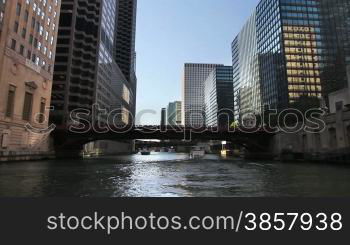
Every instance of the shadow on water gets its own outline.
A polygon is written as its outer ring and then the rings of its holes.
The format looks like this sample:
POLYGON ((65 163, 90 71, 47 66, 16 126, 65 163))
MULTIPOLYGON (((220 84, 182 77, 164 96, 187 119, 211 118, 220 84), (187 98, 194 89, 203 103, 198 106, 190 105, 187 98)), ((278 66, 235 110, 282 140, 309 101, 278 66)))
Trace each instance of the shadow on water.
POLYGON ((79 160, 24 162, 0 164, 0 196, 5 197, 194 197, 198 196, 207 197, 289 197, 350 197, 350 168, 345 166, 337 166, 324 164, 261 162, 247 161, 229 158, 223 158, 213 155, 207 155, 205 159, 197 160, 192 160, 185 154, 170 154, 162 153, 149 156, 132 155, 79 160))

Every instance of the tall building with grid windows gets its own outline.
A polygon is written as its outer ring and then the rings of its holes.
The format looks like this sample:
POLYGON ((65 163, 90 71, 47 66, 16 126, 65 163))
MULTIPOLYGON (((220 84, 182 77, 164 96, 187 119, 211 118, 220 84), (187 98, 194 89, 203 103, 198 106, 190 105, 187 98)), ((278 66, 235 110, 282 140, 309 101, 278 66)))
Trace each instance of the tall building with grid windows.
MULTIPOLYGON (((127 112, 134 113, 136 100, 136 84, 129 79, 130 74, 125 72, 126 67, 130 67, 135 65, 129 60, 131 55, 118 58, 117 54, 124 48, 118 45, 119 39, 123 39, 135 32, 135 28, 126 28, 123 24, 123 16, 118 14, 125 11, 131 16, 136 16, 136 9, 130 9, 123 4, 124 0, 67 0, 62 3, 61 20, 59 26, 59 30, 52 100, 55 109, 52 113, 51 120, 60 125, 70 123, 70 116, 72 111, 78 109, 92 110, 92 106, 96 104, 99 108, 110 112, 116 109, 125 113, 117 120, 121 123, 129 124, 132 119, 127 112)), ((134 54, 135 45, 130 44, 129 50, 134 54)))
POLYGON ((238 120, 242 114, 250 113, 259 114, 261 113, 261 101, 260 78, 259 63, 257 46, 256 23, 256 12, 254 12, 241 31, 232 43, 233 79, 234 108, 235 114, 235 119, 238 120))
MULTIPOLYGON (((62 2, 61 15, 59 26, 52 98, 52 104, 54 109, 51 113, 50 120, 57 125, 66 125, 74 122, 71 117, 73 111, 91 112, 95 108, 108 115, 85 114, 87 120, 94 124, 98 122, 102 125, 106 123, 123 124, 128 124, 132 123, 136 105, 136 76, 131 76, 135 63, 135 42, 134 38, 136 29, 136 0, 66 0, 62 2), (130 9, 130 4, 135 7, 130 9), (128 50, 126 55, 125 50, 128 50)), ((108 151, 119 150, 123 152, 130 152, 130 142, 120 143, 99 141, 88 144, 85 148, 88 152, 102 153, 116 153, 108 151)))
POLYGON ((346 67, 349 63, 349 22, 350 2, 346 0, 261 0, 256 8, 252 17, 233 43, 232 47, 235 87, 235 109, 238 114, 247 109, 254 110, 258 102, 253 106, 246 103, 251 96, 261 101, 261 107, 268 105, 272 108, 283 109, 290 107, 304 108, 319 106, 322 100, 326 101, 329 93, 346 86, 346 67), (252 89, 245 95, 246 84, 251 84, 253 76, 256 84, 260 85, 260 95, 252 89), (254 48, 241 48, 249 44, 254 48), (251 62, 242 62, 242 57, 251 62))
POLYGON ((200 127, 205 125, 205 121, 204 104, 205 100, 204 95, 204 85, 207 78, 214 68, 218 66, 224 66, 217 64, 204 64, 188 63, 184 65, 183 90, 182 89, 183 95, 182 118, 182 124, 186 126, 200 127))
POLYGON ((0 5, 0 106, 0 155, 4 152, 11 152, 11 155, 15 155, 41 153, 48 151, 48 135, 37 134, 31 130, 31 126, 37 129, 46 129, 48 125, 49 110, 51 98, 51 94, 57 35, 61 1, 59 0, 1 0, 0 5))
POLYGON ((205 101, 204 105, 205 111, 205 125, 208 126, 224 128, 231 126, 234 121, 234 100, 232 90, 233 92, 233 73, 232 66, 216 66, 208 76, 204 84, 204 95, 205 101))
POLYGON ((172 125, 173 126, 177 125, 181 125, 182 121, 182 114, 181 116, 182 110, 182 102, 180 101, 170 102, 167 108, 167 121, 168 125, 172 125))
POLYGON ((137 0, 118 0, 118 10, 117 14, 118 16, 116 40, 116 46, 115 53, 116 61, 121 70, 123 74, 130 84, 130 88, 133 95, 131 99, 134 105, 131 109, 132 114, 135 115, 136 101, 137 84, 136 69, 136 54, 135 50, 136 34, 136 28, 137 6, 137 0))
POLYGON ((350 64, 350 1, 346 0, 320 0, 320 14, 322 18, 322 27, 321 31, 324 57, 324 65, 322 66, 321 79, 322 88, 327 102, 329 93, 342 89, 347 86, 347 68, 350 64))

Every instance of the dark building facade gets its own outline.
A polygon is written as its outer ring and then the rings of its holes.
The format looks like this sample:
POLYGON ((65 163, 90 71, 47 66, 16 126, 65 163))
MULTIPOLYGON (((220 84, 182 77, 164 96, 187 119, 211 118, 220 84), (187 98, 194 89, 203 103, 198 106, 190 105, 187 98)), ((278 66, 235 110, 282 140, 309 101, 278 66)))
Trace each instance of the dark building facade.
POLYGON ((346 0, 320 0, 320 10, 322 18, 322 23, 323 27, 321 31, 325 47, 324 51, 325 61, 321 74, 321 80, 324 93, 328 97, 329 93, 342 89, 347 85, 347 75, 346 68, 350 63, 350 1, 346 0))
POLYGON ((167 123, 167 110, 166 108, 162 108, 161 111, 161 120, 160 124, 161 126, 165 126, 167 123))
POLYGON ((52 105, 54 109, 50 116, 51 121, 57 124, 66 124, 69 120, 69 112, 76 109, 84 109, 91 110, 91 107, 95 101, 95 97, 97 70, 97 61, 99 37, 99 28, 101 8, 101 1, 97 0, 93 1, 85 1, 84 3, 73 0, 71 1, 63 1, 61 6, 62 14, 60 20, 58 33, 56 62, 54 72, 54 80, 52 92, 52 105), (90 18, 86 18, 89 13, 90 18))
MULTIPOLYGON (((137 0, 118 0, 118 20, 117 25, 118 25, 115 45, 116 45, 115 53, 116 61, 126 79, 129 81, 134 98, 133 103, 136 104, 136 91, 137 87, 136 68, 136 54, 135 50, 136 30, 137 4, 137 0)), ((133 115, 135 115, 135 106, 132 111, 133 115)))
POLYGON ((233 77, 234 95, 234 103, 235 119, 239 120, 241 114, 251 113, 260 114, 261 110, 261 101, 260 78, 258 52, 257 47, 256 24, 256 13, 255 11, 242 29, 238 36, 234 40, 232 44, 233 77))
MULTIPOLYGON (((131 64, 127 57, 121 57, 117 55, 122 48, 118 44, 118 40, 123 39, 123 35, 132 43, 136 40, 129 40, 129 36, 135 36, 135 22, 133 28, 125 27, 120 19, 124 17, 118 14, 122 12, 128 12, 135 20, 136 12, 136 8, 129 12, 122 3, 124 0, 67 0, 62 2, 62 12, 58 32, 57 50, 52 97, 52 103, 54 110, 51 117, 51 121, 59 125, 62 124, 70 123, 70 115, 73 110, 87 110, 91 111, 93 105, 97 105, 99 109, 104 109, 108 112, 115 110, 119 110, 125 112, 118 120, 123 123, 130 123, 131 118, 127 112, 135 113, 136 93, 136 76, 132 83, 130 79, 124 71, 125 66, 121 67, 119 64, 123 62, 129 65, 131 71, 135 69, 130 66, 134 66, 135 60, 133 59, 131 64), (118 31, 121 29, 125 30, 122 32, 118 31)), ((130 53, 135 53, 135 44, 130 44, 130 53)))
MULTIPOLYGON (((271 108, 282 109, 289 107, 305 108, 319 106, 322 101, 326 101, 329 93, 346 86, 346 66, 349 62, 349 1, 345 0, 261 0, 256 8, 254 16, 256 25, 250 32, 255 32, 256 38, 257 51, 253 62, 258 63, 259 70, 257 71, 259 78, 261 102, 261 109, 268 104, 271 108)), ((237 62, 239 54, 233 56, 233 63, 237 62)), ((242 85, 246 82, 243 77, 242 85)), ((240 70, 246 70, 242 66, 240 70)))

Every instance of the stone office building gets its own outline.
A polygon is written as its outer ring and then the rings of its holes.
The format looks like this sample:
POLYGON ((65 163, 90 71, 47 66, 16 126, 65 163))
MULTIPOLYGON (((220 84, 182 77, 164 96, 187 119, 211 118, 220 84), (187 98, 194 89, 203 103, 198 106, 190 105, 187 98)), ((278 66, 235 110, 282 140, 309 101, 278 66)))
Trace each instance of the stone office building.
POLYGON ((2 0, 0 4, 0 98, 0 160, 9 160, 26 159, 31 156, 37 156, 47 154, 49 149, 48 134, 37 132, 48 127, 48 121, 55 55, 58 24, 60 12, 60 0, 2 0))

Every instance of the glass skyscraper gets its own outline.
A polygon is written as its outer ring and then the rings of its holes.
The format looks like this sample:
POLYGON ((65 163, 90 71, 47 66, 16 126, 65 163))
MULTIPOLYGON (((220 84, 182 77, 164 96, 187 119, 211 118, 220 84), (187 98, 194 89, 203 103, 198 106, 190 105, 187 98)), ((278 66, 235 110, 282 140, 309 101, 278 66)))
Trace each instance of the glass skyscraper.
POLYGON ((323 91, 326 96, 330 93, 343 88, 346 87, 347 81, 346 70, 346 66, 350 65, 350 0, 320 0, 320 11, 322 18, 322 27, 321 33, 323 40, 324 47, 323 54, 325 64, 322 66, 321 79, 323 91))
POLYGON ((170 102, 167 108, 167 119, 168 125, 172 125, 173 126, 177 125, 181 125, 182 121, 182 114, 181 116, 182 110, 182 102, 180 101, 170 102))
MULTIPOLYGON (((59 26, 57 52, 52 95, 52 103, 55 109, 51 115, 51 120, 58 125, 69 123, 71 111, 76 109, 91 110, 93 105, 97 104, 101 108, 109 112, 116 109, 122 112, 130 112, 134 115, 136 104, 136 75, 131 82, 130 71, 134 71, 135 43, 134 38, 128 38, 135 36, 136 0, 67 0, 62 2, 62 13, 59 26), (118 55, 127 48, 129 55, 118 55), (128 14, 127 20, 121 13, 128 14), (131 22, 131 26, 124 24, 131 22), (120 45, 122 39, 124 47, 120 45), (129 8, 130 4, 134 8, 129 8)), ((116 120, 122 123, 130 123, 131 118, 125 113, 116 120)))
POLYGON ((305 107, 318 106, 322 98, 326 98, 329 93, 346 86, 346 66, 349 62, 349 0, 342 0, 261 0, 251 18, 235 40, 232 46, 235 88, 235 111, 241 112, 247 109, 255 111, 256 105, 246 105, 246 100, 251 101, 249 95, 253 95, 257 102, 261 99, 261 109, 268 104, 271 108, 282 109, 289 107, 305 107), (260 94, 251 92, 245 95, 244 90, 251 81, 252 76, 257 77, 254 81, 260 85, 260 94), (241 57, 248 56, 249 64, 241 61, 241 57), (253 64, 258 64, 259 69, 249 68, 253 64), (249 44, 254 48, 241 48, 249 44), (249 23, 254 26, 249 28, 249 23), (256 50, 254 45, 256 39, 256 50))
POLYGON ((235 39, 232 44, 233 70, 234 101, 235 120, 238 120, 241 114, 250 113, 260 114, 261 110, 261 98, 259 74, 259 63, 257 46, 256 25, 256 13, 254 12, 239 34, 235 39))
POLYGON ((208 76, 204 84, 205 118, 205 126, 222 127, 226 127, 232 124, 234 120, 234 111, 233 113, 234 106, 232 90, 233 90, 233 81, 232 79, 233 75, 231 66, 216 66, 208 76))

